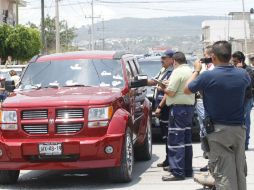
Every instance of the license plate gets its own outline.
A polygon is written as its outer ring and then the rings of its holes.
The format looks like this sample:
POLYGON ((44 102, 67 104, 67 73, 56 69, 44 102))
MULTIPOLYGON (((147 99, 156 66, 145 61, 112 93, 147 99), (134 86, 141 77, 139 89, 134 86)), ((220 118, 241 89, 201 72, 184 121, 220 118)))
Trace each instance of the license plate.
POLYGON ((39 144, 39 154, 42 155, 61 155, 62 153, 62 143, 42 143, 44 144, 39 144))

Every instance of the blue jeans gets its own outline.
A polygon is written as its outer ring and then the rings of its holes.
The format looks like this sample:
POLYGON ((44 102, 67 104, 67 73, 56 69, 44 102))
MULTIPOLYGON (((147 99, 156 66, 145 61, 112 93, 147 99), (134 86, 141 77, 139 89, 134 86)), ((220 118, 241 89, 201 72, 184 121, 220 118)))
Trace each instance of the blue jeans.
POLYGON ((247 99, 245 103, 244 109, 245 119, 246 133, 246 137, 245 148, 248 149, 249 142, 250 136, 250 132, 251 120, 250 116, 253 105, 253 99, 251 98, 249 99, 247 99))
POLYGON ((203 103, 203 100, 202 99, 198 99, 196 105, 196 111, 198 116, 198 120, 200 125, 200 136, 202 139, 205 135, 206 137, 206 131, 203 124, 203 120, 205 119, 205 111, 203 103))

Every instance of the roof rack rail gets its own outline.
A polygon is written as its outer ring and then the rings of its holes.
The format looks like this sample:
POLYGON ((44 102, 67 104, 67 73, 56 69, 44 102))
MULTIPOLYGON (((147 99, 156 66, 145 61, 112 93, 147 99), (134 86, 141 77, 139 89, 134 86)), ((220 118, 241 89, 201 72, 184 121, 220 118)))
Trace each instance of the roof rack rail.
POLYGON ((30 59, 31 60, 27 63, 32 63, 37 61, 38 59, 39 58, 43 55, 39 54, 37 55, 36 55, 30 59))
POLYGON ((130 54, 132 53, 125 51, 118 51, 114 54, 113 59, 121 59, 123 55, 130 54))

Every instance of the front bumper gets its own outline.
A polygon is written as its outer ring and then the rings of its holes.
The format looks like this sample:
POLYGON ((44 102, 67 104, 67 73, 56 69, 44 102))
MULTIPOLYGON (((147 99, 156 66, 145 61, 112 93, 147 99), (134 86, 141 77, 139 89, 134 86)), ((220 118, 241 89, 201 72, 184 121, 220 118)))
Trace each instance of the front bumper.
POLYGON ((122 145, 124 140, 124 134, 116 134, 112 135, 107 135, 103 137, 91 138, 59 138, 51 140, 40 139, 10 140, 5 139, 0 141, 0 148, 2 151, 2 155, 0 158, 0 170, 62 170, 85 169, 116 167, 120 166, 122 145), (62 143, 63 148, 63 152, 61 156, 55 157, 47 157, 47 160, 40 157, 39 152, 39 144, 42 143, 54 143, 52 142, 62 143), (105 147, 111 145, 114 149, 113 154, 107 154, 105 151, 105 147))

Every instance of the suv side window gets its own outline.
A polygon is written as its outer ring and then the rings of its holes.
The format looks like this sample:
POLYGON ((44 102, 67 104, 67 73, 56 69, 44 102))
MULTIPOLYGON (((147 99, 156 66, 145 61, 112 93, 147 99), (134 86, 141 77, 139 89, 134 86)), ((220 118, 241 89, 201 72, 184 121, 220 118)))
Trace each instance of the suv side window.
POLYGON ((137 66, 136 65, 134 61, 135 60, 129 60, 128 63, 129 64, 132 71, 133 76, 137 76, 138 74, 137 66))
POLYGON ((141 74, 142 73, 141 68, 136 58, 134 61, 134 62, 136 66, 136 68, 138 72, 138 74, 141 74))
POLYGON ((132 71, 129 64, 129 61, 127 61, 126 64, 126 69, 128 81, 129 80, 132 78, 133 78, 132 73, 132 71))

